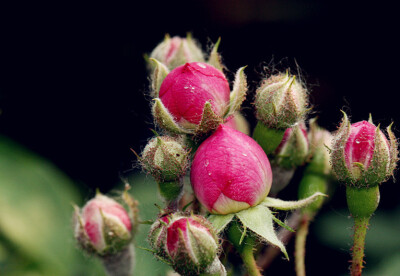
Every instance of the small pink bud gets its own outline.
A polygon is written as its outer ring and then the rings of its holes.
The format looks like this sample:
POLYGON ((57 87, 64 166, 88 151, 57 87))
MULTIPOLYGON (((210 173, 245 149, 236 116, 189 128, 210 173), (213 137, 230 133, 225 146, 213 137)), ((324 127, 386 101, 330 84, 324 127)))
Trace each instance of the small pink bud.
POLYGON ((81 211, 78 207, 76 207, 75 218, 75 237, 83 248, 91 252, 97 253, 99 255, 113 254, 121 250, 130 243, 132 237, 131 233, 132 227, 131 219, 124 207, 112 199, 99 193, 95 198, 87 202, 81 211))
POLYGON ((332 141, 333 137, 331 133, 325 129, 321 128, 317 123, 315 118, 310 120, 310 130, 309 134, 310 148, 310 154, 309 159, 312 160, 312 169, 309 165, 309 169, 311 169, 316 173, 320 173, 324 175, 330 175, 332 171, 332 167, 330 162, 330 158, 332 145, 332 141))
POLYGON ((230 90, 228 82, 222 72, 207 63, 193 62, 180 66, 173 70, 166 76, 161 85, 159 93, 159 97, 162 103, 172 116, 174 120, 180 127, 188 129, 194 129, 201 123, 203 112, 206 102, 210 102, 212 111, 217 115, 221 117, 223 116, 228 106, 230 98, 230 90))
POLYGON ((308 98, 307 91, 299 81, 293 76, 281 73, 282 74, 274 75, 264 81, 261 86, 257 89, 255 103, 257 119, 270 128, 281 129, 289 128, 296 123, 303 120, 307 112, 308 98))
POLYGON ((182 142, 176 138, 168 136, 158 136, 150 140, 144 149, 140 159, 144 169, 148 172, 158 181, 172 181, 180 178, 185 174, 189 164, 188 156, 189 152, 182 144, 182 142))
POLYGON ((166 65, 169 69, 173 69, 188 62, 204 62, 204 54, 196 41, 189 35, 185 38, 175 36, 171 38, 167 35, 164 40, 154 49, 150 55, 150 57, 160 61, 161 62, 166 65))
POLYGON ((236 212, 256 205, 262 201, 270 191, 272 180, 272 174, 270 164, 266 155, 260 146, 250 137, 225 125, 220 125, 214 133, 202 143, 196 152, 191 169, 191 181, 194 192, 199 201, 212 213, 221 214, 227 214, 236 212))
POLYGON ((390 143, 381 130, 370 122, 364 121, 358 122, 351 125, 345 114, 340 128, 335 135, 332 154, 332 167, 339 180, 346 182, 346 184, 362 187, 372 185, 376 185, 383 182, 392 175, 398 159, 397 143, 395 138, 389 127, 387 130, 390 138, 390 143))
POLYGON ((279 166, 287 169, 296 167, 302 165, 305 161, 309 153, 309 147, 308 136, 305 124, 301 123, 294 126, 285 130, 284 135, 280 144, 274 153, 276 157, 274 161, 279 166))
POLYGON ((167 262, 170 262, 175 270, 183 275, 198 275, 206 270, 209 265, 211 265, 217 256, 218 250, 218 238, 214 232, 212 226, 208 220, 201 216, 197 215, 189 215, 185 213, 172 213, 158 219, 151 227, 149 235, 149 241, 151 246, 155 251, 156 255, 167 262))

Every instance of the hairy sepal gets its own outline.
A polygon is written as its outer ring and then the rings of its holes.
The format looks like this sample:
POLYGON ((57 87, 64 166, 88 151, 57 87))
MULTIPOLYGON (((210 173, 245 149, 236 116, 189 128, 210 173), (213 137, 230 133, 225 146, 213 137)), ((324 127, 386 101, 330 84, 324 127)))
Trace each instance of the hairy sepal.
POLYGON ((207 63, 213 66, 218 69, 218 70, 223 71, 224 67, 221 60, 220 54, 218 53, 218 49, 221 39, 222 38, 218 38, 217 42, 214 45, 209 56, 207 63))
POLYGON ((223 123, 223 119, 219 116, 213 111, 211 103, 209 101, 205 103, 203 111, 202 118, 199 125, 198 126, 195 131, 195 135, 199 137, 200 137, 216 129, 219 125, 223 123))
POLYGON ((229 107, 227 111, 227 114, 223 117, 228 117, 232 115, 237 111, 240 109, 242 103, 245 99, 246 98, 247 86, 247 81, 246 76, 244 73, 244 69, 248 66, 244 66, 244 67, 239 68, 236 74, 233 89, 230 95, 230 102, 229 107))
POLYGON ((154 67, 154 71, 152 77, 151 85, 152 91, 152 96, 156 98, 159 96, 159 93, 161 85, 163 81, 170 71, 169 70, 166 65, 165 65, 159 61, 153 58, 148 59, 153 63, 154 67))
POLYGON ((307 206, 312 203, 320 197, 323 196, 328 196, 320 192, 317 192, 312 195, 311 196, 301 200, 295 201, 284 201, 279 199, 268 197, 265 198, 261 204, 261 205, 279 210, 290 210, 299 209, 307 206))

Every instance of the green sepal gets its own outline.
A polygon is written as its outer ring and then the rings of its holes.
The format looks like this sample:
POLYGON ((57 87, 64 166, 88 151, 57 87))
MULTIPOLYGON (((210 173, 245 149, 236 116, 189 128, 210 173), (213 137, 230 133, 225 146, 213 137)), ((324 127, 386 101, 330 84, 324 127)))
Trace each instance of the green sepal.
POLYGON ((397 165, 397 163, 399 159, 398 144, 397 140, 392 131, 391 128, 393 124, 392 122, 387 128, 387 132, 389 137, 390 151, 390 157, 389 172, 392 176, 393 174, 393 172, 397 165))
POLYGON ((244 73, 244 69, 248 66, 244 66, 244 67, 239 68, 236 74, 234 83, 232 91, 230 95, 230 102, 229 107, 224 117, 228 117, 232 115, 237 111, 239 110, 242 103, 245 99, 247 90, 247 83, 246 76, 244 73))
POLYGON ((274 221, 276 223, 283 228, 291 232, 295 232, 295 230, 288 225, 283 222, 276 217, 272 214, 272 218, 274 221))
POLYGON ((204 106, 203 111, 202 118, 199 125, 198 126, 195 131, 195 135, 198 136, 203 136, 203 135, 208 133, 211 131, 216 129, 219 125, 223 123, 223 119, 221 117, 214 113, 211 103, 207 101, 204 106))
POLYGON ((262 201, 261 205, 266 206, 264 207, 269 207, 280 210, 290 210, 299 209, 307 206, 313 202, 318 199, 319 196, 328 196, 320 192, 317 192, 313 194, 313 195, 301 200, 295 201, 285 201, 275 198, 267 197, 262 201))
POLYGON ((166 65, 153 58, 149 58, 149 62, 150 60, 154 65, 154 70, 151 84, 153 96, 157 98, 159 95, 159 91, 162 83, 165 78, 169 73, 169 70, 166 65))
POLYGON ((331 158, 332 168, 338 179, 345 182, 350 184, 354 182, 352 179, 351 174, 347 167, 345 159, 345 145, 347 141, 350 134, 351 126, 350 122, 346 113, 342 110, 343 118, 341 124, 338 130, 335 135, 332 147, 333 149, 331 153, 331 158))
POLYGON ((265 206, 261 205, 257 205, 257 206, 246 209, 239 212, 236 215, 239 219, 243 225, 249 229, 262 239, 262 240, 279 248, 289 261, 289 258, 286 250, 283 244, 279 239, 276 234, 273 225, 273 216, 270 210, 265 206))
POLYGON ((191 134, 192 132, 188 130, 182 128, 177 124, 175 122, 172 115, 169 112, 165 107, 159 98, 155 98, 157 99, 154 99, 154 104, 152 110, 153 115, 156 121, 160 127, 172 133, 179 134, 191 134))
POLYGON ((206 62, 222 72, 224 68, 224 67, 221 61, 221 58, 218 52, 218 48, 221 41, 221 38, 218 38, 217 42, 215 43, 211 52, 208 61, 206 62))
POLYGON ((235 215, 236 214, 217 215, 216 215, 213 214, 209 216, 208 219, 212 224, 217 234, 224 230, 227 225, 231 222, 235 215))

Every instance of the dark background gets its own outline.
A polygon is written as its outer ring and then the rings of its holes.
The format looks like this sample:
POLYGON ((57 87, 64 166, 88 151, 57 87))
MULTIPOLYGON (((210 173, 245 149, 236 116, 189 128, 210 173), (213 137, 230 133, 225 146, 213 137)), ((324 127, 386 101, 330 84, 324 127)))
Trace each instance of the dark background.
MULTIPOLYGON (((230 78, 239 67, 246 65, 250 89, 244 112, 254 126, 254 114, 250 108, 254 90, 265 74, 265 67, 284 70, 289 66, 294 74, 300 71, 311 92, 311 100, 321 125, 332 131, 336 129, 341 119, 340 108, 348 112, 354 122, 366 119, 371 112, 375 122, 385 127, 395 121, 395 134, 399 136, 398 78, 399 62, 398 21, 395 8, 381 1, 372 4, 342 1, 272 1, 250 0, 244 1, 143 1, 129 4, 105 3, 66 4, 34 3, 2 7, 1 61, 0 106, 0 134, 10 137, 53 162, 70 176, 84 192, 99 187, 105 192, 119 183, 119 176, 135 168, 135 158, 130 149, 140 152, 151 135, 152 119, 149 111, 148 80, 143 54, 150 52, 163 38, 166 33, 183 36, 190 31, 206 49, 221 36, 220 50, 230 78)), ((398 205, 399 186, 389 181, 382 189, 382 201, 380 207, 390 209, 398 205)), ((318 260, 321 266, 331 253, 326 249, 318 260)), ((293 271, 291 266, 282 266, 275 265, 284 272, 293 271)), ((332 275, 342 273, 341 268, 332 268, 332 275)), ((338 263, 346 262, 347 254, 339 257, 338 263)), ((344 207, 342 198, 333 203, 344 207)))

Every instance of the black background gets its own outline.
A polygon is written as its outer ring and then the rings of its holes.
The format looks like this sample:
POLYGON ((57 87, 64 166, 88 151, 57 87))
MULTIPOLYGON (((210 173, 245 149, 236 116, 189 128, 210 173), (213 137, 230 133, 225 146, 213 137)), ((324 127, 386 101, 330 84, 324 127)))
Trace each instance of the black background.
MULTIPOLYGON (((119 174, 135 168, 135 158, 130 149, 141 151, 151 135, 152 119, 149 111, 148 80, 143 54, 150 52, 163 38, 166 33, 183 36, 189 31, 199 40, 205 50, 221 36, 220 50, 231 81, 234 72, 243 65, 248 65, 246 71, 250 85, 249 98, 243 111, 254 126, 254 116, 251 106, 254 90, 265 74, 265 67, 284 70, 289 66, 294 73, 300 71, 311 92, 311 100, 321 125, 332 131, 336 129, 341 119, 341 108, 350 114, 353 122, 366 119, 371 112, 375 122, 385 127, 395 121, 395 134, 399 136, 400 109, 398 105, 399 79, 399 50, 398 34, 399 22, 393 6, 381 1, 372 4, 342 1, 269 1, 253 0, 243 1, 202 1, 145 1, 120 4, 115 2, 70 4, 64 3, 33 3, 2 7, 1 57, 0 110, 0 133, 13 139, 52 161, 72 178, 81 189, 92 190, 97 186, 106 192, 119 182, 119 174)), ((382 189, 382 200, 380 208, 393 208, 398 205, 399 186, 389 181, 382 189)), ((321 265, 328 256, 318 259, 321 265)), ((346 262, 347 256, 344 251, 342 262, 346 262)))

